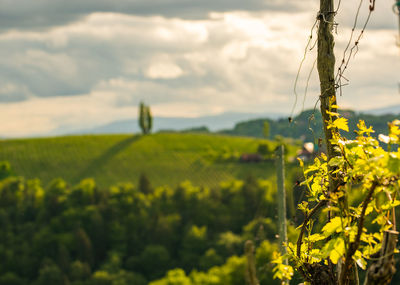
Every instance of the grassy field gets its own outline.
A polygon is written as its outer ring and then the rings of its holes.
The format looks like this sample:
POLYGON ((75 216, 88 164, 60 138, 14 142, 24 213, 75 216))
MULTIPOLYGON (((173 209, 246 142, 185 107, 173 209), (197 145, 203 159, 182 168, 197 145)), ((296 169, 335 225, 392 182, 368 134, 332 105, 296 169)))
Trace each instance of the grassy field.
POLYGON ((106 135, 72 136, 49 138, 0 140, 0 159, 9 161, 15 173, 28 178, 40 178, 44 186, 54 178, 61 177, 69 183, 74 184, 85 178, 94 178, 99 186, 105 187, 123 182, 131 182, 136 184, 141 173, 145 174, 150 180, 153 186, 168 185, 173 187, 184 180, 191 180, 195 186, 215 186, 222 181, 230 180, 235 178, 243 179, 250 175, 261 178, 268 178, 274 174, 274 162, 250 163, 239 163, 237 159, 225 159, 220 157, 238 156, 242 153, 249 153, 256 152, 258 144, 265 141, 252 138, 222 136, 203 134, 196 134, 160 133, 146 136, 136 135, 106 135))

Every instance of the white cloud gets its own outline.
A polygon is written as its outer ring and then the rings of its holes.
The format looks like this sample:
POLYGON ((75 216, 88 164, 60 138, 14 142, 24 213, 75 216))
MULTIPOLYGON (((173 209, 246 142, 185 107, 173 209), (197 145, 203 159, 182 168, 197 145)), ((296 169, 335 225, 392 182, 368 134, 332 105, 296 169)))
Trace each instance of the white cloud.
MULTIPOLYGON (((17 135, 45 133, 61 126, 68 128, 74 126, 87 127, 119 119, 136 117, 136 105, 142 100, 150 104, 155 115, 170 116, 196 116, 228 111, 257 112, 290 112, 294 102, 293 83, 315 15, 311 7, 309 12, 291 13, 272 11, 211 13, 209 18, 191 20, 158 16, 143 16, 114 13, 92 13, 75 22, 41 31, 8 31, 0 35, 0 103, 0 113, 7 123, 0 125, 0 135, 17 135), (26 122, 30 117, 35 123, 32 128, 26 122)), ((347 77, 352 81, 349 87, 344 88, 345 94, 340 100, 343 105, 366 109, 375 106, 375 95, 396 104, 400 102, 397 92, 398 49, 395 45, 396 31, 382 24, 380 29, 371 19, 374 29, 367 30, 361 41, 356 57, 352 58, 347 77)), ((299 96, 296 111, 301 109, 306 79, 315 57, 315 48, 308 56, 301 74, 298 89, 299 96)), ((351 16, 346 16, 339 27, 337 39, 338 61, 348 38, 351 16)), ((314 72, 305 104, 306 108, 314 106, 319 92, 316 72, 314 72)), ((347 1, 341 13, 354 16, 354 9, 347 11, 347 1)))
POLYGON ((109 118, 122 119, 130 118, 138 113, 136 106, 128 106, 116 108, 110 108, 110 99, 113 95, 106 92, 93 92, 92 94, 76 96, 68 96, 48 98, 36 98, 18 103, 12 103, 0 105, 0 111, 2 118, 6 118, 5 123, 0 124, 0 135, 10 137, 17 137, 41 135, 50 133, 58 129, 62 126, 66 129, 82 129, 103 124, 109 122, 109 118))
POLYGON ((155 59, 145 72, 145 74, 148 78, 155 79, 172 79, 180 77, 183 73, 182 69, 179 66, 172 62, 161 60, 155 59))

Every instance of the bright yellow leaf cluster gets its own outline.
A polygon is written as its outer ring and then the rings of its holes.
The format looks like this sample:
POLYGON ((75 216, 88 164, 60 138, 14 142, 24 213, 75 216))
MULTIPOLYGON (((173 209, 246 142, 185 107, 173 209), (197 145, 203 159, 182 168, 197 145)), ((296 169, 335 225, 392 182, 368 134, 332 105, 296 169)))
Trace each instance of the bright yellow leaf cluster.
MULTIPOLYGON (((351 257, 362 270, 366 269, 367 260, 380 249, 383 233, 393 227, 393 209, 400 205, 398 194, 400 189, 400 149, 398 145, 400 141, 400 120, 396 120, 388 124, 388 134, 375 137, 372 127, 367 127, 364 121, 360 120, 356 129, 357 138, 353 140, 348 140, 336 131, 332 143, 340 155, 329 159, 323 154, 314 160, 312 164, 306 167, 303 161, 299 160, 305 177, 302 183, 307 190, 307 200, 300 203, 298 207, 307 217, 318 204, 325 201, 326 208, 298 227, 298 231, 304 231, 304 235, 300 241, 301 249, 297 252, 297 245, 288 244, 288 257, 293 267, 304 271, 308 270, 305 264, 321 263, 326 265, 329 259, 335 265, 340 259, 344 260, 347 252, 352 245, 357 247, 351 257), (329 184, 333 179, 340 182, 334 192, 330 191, 329 184), (331 218, 324 224, 320 224, 326 219, 328 211, 331 218)), ((336 113, 330 112, 332 121, 328 122, 328 128, 338 130, 349 131, 347 119, 341 117, 336 113)), ((284 266, 276 258, 275 277, 288 279, 292 271, 284 266)))

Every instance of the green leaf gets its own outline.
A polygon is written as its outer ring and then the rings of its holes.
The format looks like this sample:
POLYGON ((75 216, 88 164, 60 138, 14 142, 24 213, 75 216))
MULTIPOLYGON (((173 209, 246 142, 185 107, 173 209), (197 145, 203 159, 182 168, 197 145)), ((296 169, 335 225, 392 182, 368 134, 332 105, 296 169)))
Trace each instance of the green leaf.
POLYGON ((346 230, 346 233, 349 237, 349 241, 352 242, 354 242, 355 241, 358 230, 357 226, 354 225, 350 227, 346 227, 345 232, 346 230))
POLYGON ((399 205, 400 205, 400 201, 398 200, 393 201, 395 202, 391 202, 383 204, 381 207, 382 210, 389 210, 399 205))
MULTIPOLYGON (((308 211, 308 202, 304 201, 303 201, 299 204, 298 205, 298 209, 304 213, 307 213, 308 211)), ((301 224, 300 227, 302 226, 301 224)))
POLYGON ((314 196, 315 196, 319 193, 320 193, 322 189, 321 185, 317 182, 318 183, 313 183, 311 187, 312 193, 310 193, 314 196))
POLYGON ((333 206, 329 206, 322 210, 324 213, 328 212, 332 212, 339 213, 341 210, 337 207, 333 206))
POLYGON ((369 215, 372 211, 373 213, 374 207, 374 205, 369 204, 366 209, 365 216, 369 215))
POLYGON ((297 158, 298 162, 299 160, 300 167, 304 168, 302 167, 304 167, 304 163, 302 159, 301 158, 297 158))
POLYGON ((334 166, 332 167, 338 166, 343 163, 343 158, 341 157, 334 157, 329 161, 328 165, 329 163, 329 166, 334 166))
POLYGON ((363 257, 361 252, 357 250, 354 255, 353 258, 356 262, 359 267, 364 270, 366 269, 367 262, 366 261, 363 257))
POLYGON ((331 251, 329 255, 330 258, 333 264, 337 264, 340 257, 344 255, 346 249, 345 248, 345 244, 343 239, 341 238, 337 238, 334 244, 334 248, 331 251))
POLYGON ((349 130, 347 121, 348 121, 347 119, 342 117, 343 118, 339 118, 334 121, 332 125, 337 128, 348 132, 349 130))
POLYGON ((373 237, 380 242, 381 240, 382 242, 382 234, 380 233, 375 233, 374 232, 373 237))
POLYGON ((368 135, 370 135, 370 133, 374 133, 374 131, 371 126, 367 128, 365 124, 365 121, 361 120, 359 120, 359 124, 358 122, 357 126, 359 130, 360 131, 356 131, 361 137, 365 132, 368 135))
POLYGON ((400 167, 400 160, 395 154, 391 154, 389 157, 388 165, 388 169, 393 173, 399 173, 400 167))
POLYGON ((311 235, 305 239, 308 240, 310 242, 316 242, 324 239, 326 238, 322 235, 317 233, 312 235, 311 235))
POLYGON ((342 225, 340 217, 335 217, 329 221, 322 229, 321 231, 325 237, 327 237, 331 235, 335 232, 338 232, 342 230, 342 225))
POLYGON ((327 114, 333 117, 339 117, 340 114, 336 112, 334 112, 326 111, 327 114))

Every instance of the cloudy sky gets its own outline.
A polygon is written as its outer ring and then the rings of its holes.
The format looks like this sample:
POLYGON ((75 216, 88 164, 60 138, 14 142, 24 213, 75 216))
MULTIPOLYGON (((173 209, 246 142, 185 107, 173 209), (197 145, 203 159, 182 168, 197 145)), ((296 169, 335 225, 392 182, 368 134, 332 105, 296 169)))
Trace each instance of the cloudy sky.
MULTIPOLYGON (((230 112, 261 113, 267 116, 268 112, 289 114, 295 102, 293 85, 309 34, 318 10, 319 0, 190 0, 34 0, 0 0, 0 138, 49 134, 56 129, 84 129, 114 121, 136 117, 138 103, 143 100, 150 105, 155 116, 180 117, 192 117, 230 112)), ((376 10, 361 41, 359 50, 351 62, 346 78, 350 80, 350 85, 343 88, 343 95, 339 101, 341 106, 361 110, 371 109, 400 103, 400 95, 398 90, 399 50, 396 46, 397 20, 391 8, 392 0, 376 2, 376 10)), ((339 9, 336 50, 339 62, 350 34, 359 0, 345 0, 339 9)), ((315 50, 308 53, 299 80, 296 113, 302 111, 305 82, 315 58, 315 50)), ((318 96, 317 72, 313 71, 304 108, 314 106, 318 96)), ((361 9, 358 28, 364 23, 369 3, 365 0, 361 9)))

